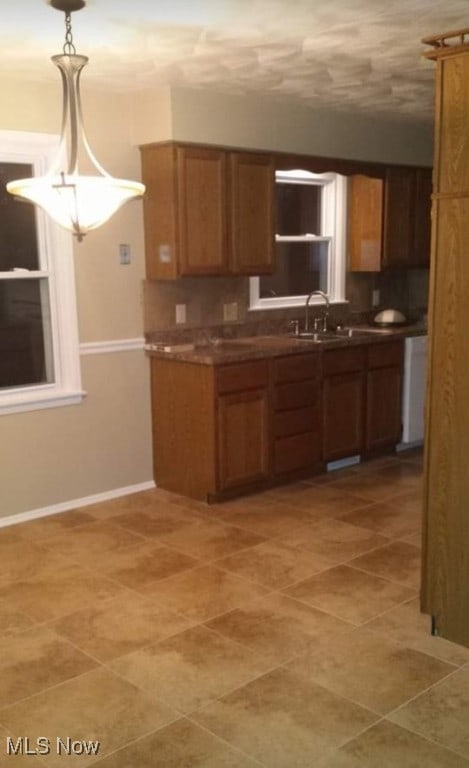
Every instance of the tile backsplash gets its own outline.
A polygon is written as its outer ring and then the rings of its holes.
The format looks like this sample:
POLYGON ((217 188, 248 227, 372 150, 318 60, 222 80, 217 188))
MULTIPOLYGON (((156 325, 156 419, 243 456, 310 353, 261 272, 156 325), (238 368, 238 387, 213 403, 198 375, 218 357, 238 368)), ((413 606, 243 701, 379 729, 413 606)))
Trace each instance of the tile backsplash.
MULTIPOLYGON (((150 334, 164 330, 205 329, 225 329, 228 335, 240 326, 260 324, 263 332, 286 329, 291 319, 302 319, 304 315, 303 307, 281 310, 249 311, 249 277, 185 277, 174 281, 145 281, 143 296, 145 334, 150 334), (236 304, 237 321, 224 322, 224 304, 236 304), (176 304, 184 304, 186 308, 186 323, 176 325, 176 304)), ((350 323, 387 307, 399 309, 410 318, 419 320, 426 311, 428 287, 428 270, 391 270, 379 273, 348 272, 346 282, 347 303, 332 306, 330 316, 336 322, 350 323), (378 288, 380 292, 380 307, 372 307, 372 292, 378 288)), ((322 312, 311 307, 311 317, 322 312)))

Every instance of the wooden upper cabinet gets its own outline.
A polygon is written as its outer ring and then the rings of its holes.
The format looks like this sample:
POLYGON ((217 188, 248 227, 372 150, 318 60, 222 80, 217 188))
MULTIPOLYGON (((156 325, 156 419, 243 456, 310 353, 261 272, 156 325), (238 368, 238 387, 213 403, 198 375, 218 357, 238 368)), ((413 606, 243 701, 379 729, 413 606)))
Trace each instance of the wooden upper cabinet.
POLYGON ((378 271, 390 267, 427 267, 429 263, 431 222, 430 218, 432 181, 430 168, 387 167, 384 179, 357 175, 349 179, 349 201, 348 234, 349 263, 351 271, 378 271))
POLYGON ((171 144, 146 146, 141 149, 142 157, 142 179, 146 187, 146 191, 143 200, 146 271, 147 279, 174 279, 178 275, 177 250, 177 215, 176 162, 175 149, 171 144))
POLYGON ((231 264, 232 272, 239 274, 259 274, 272 272, 274 260, 275 234, 274 200, 275 190, 275 171, 272 156, 245 152, 231 152, 229 156, 230 186, 230 220, 232 257, 231 264))
POLYGON ((412 224, 413 210, 414 176, 412 169, 402 168, 388 168, 386 172, 384 203, 383 240, 382 263, 383 267, 394 266, 408 266, 411 254, 412 244, 412 224))
POLYGON ((271 156, 258 153, 240 152, 196 145, 158 144, 142 146, 142 176, 147 188, 144 203, 146 262, 148 279, 172 279, 186 275, 260 274, 272 271, 275 233, 273 201, 275 189, 274 165, 271 156))
POLYGON ((177 147, 176 152, 178 215, 179 245, 179 274, 184 275, 207 274, 222 274, 226 271, 227 233, 226 200, 226 157, 224 151, 197 147, 177 147))
POLYGON ((349 259, 350 271, 379 271, 381 267, 382 251, 383 219, 384 183, 382 179, 368 177, 361 175, 350 176, 348 199, 348 229, 349 259))

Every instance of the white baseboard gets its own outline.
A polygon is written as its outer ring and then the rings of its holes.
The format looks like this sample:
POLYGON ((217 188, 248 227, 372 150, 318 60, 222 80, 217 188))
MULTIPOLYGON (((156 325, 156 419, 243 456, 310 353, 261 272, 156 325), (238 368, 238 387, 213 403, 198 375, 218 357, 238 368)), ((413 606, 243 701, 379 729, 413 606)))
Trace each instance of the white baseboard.
POLYGON ((27 511, 5 517, 0 518, 0 528, 33 520, 71 510, 80 507, 84 507, 101 502, 155 488, 154 480, 114 489, 104 492, 84 497, 37 509, 27 511))

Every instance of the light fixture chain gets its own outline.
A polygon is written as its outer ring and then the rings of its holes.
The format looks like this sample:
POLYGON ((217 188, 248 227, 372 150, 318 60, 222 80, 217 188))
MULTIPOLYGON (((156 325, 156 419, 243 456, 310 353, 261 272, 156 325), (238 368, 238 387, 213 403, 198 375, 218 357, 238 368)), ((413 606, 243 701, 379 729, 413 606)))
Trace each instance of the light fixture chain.
POLYGON ((76 50, 73 42, 72 28, 71 21, 71 13, 66 11, 65 16, 65 24, 66 28, 65 41, 63 48, 63 53, 66 55, 76 55, 76 50))

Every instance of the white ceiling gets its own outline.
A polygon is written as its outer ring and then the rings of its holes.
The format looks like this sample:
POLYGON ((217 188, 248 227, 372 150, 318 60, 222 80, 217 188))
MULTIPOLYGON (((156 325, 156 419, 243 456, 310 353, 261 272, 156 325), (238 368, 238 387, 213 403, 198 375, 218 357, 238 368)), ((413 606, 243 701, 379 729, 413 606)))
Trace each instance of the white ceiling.
MULTIPOLYGON (((91 57, 83 80, 115 89, 126 90, 165 85, 211 88, 218 91, 269 95, 277 98, 298 100, 306 105, 426 121, 432 117, 434 65, 421 57, 423 37, 469 26, 469 0, 88 0, 86 8, 72 15, 74 41, 78 52, 91 57)), ((49 6, 48 0, 16 0, 1 8, 0 63, 2 71, 35 79, 51 79, 59 75, 47 58, 61 51, 64 40, 64 15, 49 6)))

